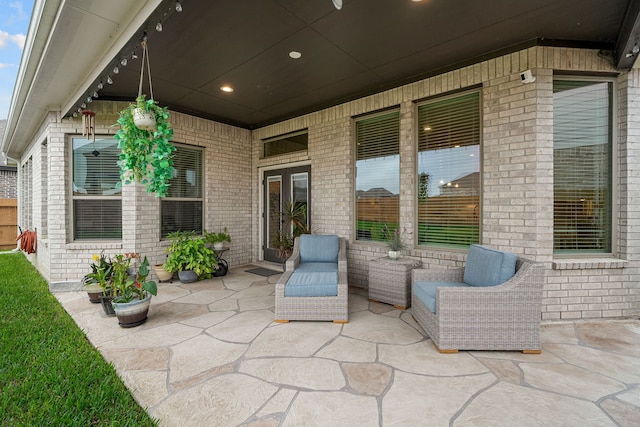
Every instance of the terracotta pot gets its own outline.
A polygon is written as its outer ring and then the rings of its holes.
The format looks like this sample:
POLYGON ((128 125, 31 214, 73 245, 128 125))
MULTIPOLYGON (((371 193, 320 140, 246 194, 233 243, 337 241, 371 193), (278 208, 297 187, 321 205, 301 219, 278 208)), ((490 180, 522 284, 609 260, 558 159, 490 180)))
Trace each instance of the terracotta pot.
POLYGON ((134 327, 142 324, 147 320, 147 316, 152 295, 150 293, 144 300, 136 300, 126 303, 119 303, 113 302, 112 305, 119 322, 119 325, 124 328, 134 327))
POLYGON ((163 264, 158 264, 154 266, 154 270, 159 281, 162 282, 166 282, 171 280, 173 276, 173 272, 169 272, 163 268, 163 264))

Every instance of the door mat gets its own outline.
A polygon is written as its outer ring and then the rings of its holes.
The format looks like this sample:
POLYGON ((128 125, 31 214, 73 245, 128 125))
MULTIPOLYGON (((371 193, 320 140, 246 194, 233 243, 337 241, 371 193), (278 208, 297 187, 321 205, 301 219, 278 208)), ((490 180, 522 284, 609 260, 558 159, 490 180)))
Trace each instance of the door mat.
POLYGON ((281 274, 281 272, 261 267, 257 268, 246 270, 246 272, 262 276, 267 277, 277 274, 281 274))

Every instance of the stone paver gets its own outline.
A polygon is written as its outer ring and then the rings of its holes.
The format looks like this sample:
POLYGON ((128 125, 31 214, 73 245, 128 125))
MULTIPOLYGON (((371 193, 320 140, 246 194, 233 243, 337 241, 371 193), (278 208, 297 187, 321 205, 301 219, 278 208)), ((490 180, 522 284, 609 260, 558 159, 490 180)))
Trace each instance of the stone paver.
POLYGON ((116 318, 105 316, 99 304, 90 304, 85 292, 60 292, 57 298, 94 345, 115 368, 138 402, 164 426, 329 426, 455 425, 460 426, 564 425, 635 426, 640 415, 640 322, 636 320, 547 324, 542 327, 543 354, 527 355, 517 352, 463 352, 447 355, 439 354, 412 317, 410 309, 398 310, 389 305, 368 301, 366 290, 351 288, 349 305, 350 319, 345 325, 322 322, 274 323, 274 284, 280 275, 265 278, 243 271, 255 266, 234 268, 227 276, 189 284, 161 283, 158 296, 153 298, 147 323, 132 329, 118 328, 116 318))

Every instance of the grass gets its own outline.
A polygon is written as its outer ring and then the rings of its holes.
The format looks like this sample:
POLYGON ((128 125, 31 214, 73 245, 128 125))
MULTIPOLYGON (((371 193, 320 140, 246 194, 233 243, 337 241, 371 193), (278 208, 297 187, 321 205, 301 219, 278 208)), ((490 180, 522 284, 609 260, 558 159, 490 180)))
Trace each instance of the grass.
POLYGON ((150 426, 157 425, 138 404, 117 375, 113 366, 106 363, 98 351, 91 345, 82 332, 49 291, 47 283, 21 253, 0 255, 0 426, 62 425, 67 426, 150 426))

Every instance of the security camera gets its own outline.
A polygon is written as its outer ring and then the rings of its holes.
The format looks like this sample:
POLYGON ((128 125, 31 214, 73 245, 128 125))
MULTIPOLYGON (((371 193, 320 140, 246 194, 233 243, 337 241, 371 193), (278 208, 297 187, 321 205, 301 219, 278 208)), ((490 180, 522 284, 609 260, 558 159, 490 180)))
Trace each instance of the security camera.
POLYGON ((521 80, 524 83, 533 83, 536 79, 537 78, 533 76, 531 70, 527 70, 519 74, 521 75, 520 76, 521 80))

